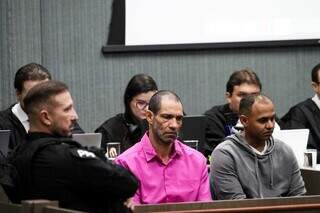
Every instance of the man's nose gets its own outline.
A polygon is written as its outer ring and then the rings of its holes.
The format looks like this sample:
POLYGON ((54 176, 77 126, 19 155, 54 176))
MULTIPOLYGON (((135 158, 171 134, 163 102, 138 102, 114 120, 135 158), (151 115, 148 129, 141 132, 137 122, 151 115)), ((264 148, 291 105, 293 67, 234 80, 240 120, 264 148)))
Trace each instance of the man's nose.
POLYGON ((180 125, 180 123, 176 120, 178 119, 174 118, 170 120, 170 128, 174 129, 178 129, 180 125))
POLYGON ((273 120, 268 120, 267 125, 266 123, 266 128, 269 129, 273 129, 275 124, 275 121, 273 120))
POLYGON ((72 118, 74 120, 78 120, 78 115, 75 109, 73 109, 72 118))

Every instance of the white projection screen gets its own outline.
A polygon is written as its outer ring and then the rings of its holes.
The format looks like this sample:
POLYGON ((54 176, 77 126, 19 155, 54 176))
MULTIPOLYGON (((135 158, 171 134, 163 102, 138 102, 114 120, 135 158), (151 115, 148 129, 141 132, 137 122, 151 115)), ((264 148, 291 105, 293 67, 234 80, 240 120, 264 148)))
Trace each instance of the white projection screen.
POLYGON ((126 10, 125 45, 151 45, 174 44, 215 43, 244 42, 269 41, 320 39, 320 0, 126 0, 126 10))

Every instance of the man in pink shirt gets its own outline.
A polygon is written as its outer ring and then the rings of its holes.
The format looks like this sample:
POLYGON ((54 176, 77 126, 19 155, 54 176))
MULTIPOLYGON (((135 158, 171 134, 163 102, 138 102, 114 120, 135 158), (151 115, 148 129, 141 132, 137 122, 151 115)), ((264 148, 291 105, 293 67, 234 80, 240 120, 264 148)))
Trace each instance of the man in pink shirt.
POLYGON ((177 138, 178 133, 182 125, 183 111, 183 107, 180 98, 174 93, 170 91, 165 90, 155 93, 150 100, 149 107, 146 113, 146 118, 149 125, 149 131, 142 137, 141 141, 117 157, 115 161, 119 164, 133 172, 140 182, 140 186, 133 198, 133 204, 150 204, 176 202, 207 201, 211 200, 211 195, 209 185, 208 173, 206 165, 206 159, 201 153, 181 143, 177 138))

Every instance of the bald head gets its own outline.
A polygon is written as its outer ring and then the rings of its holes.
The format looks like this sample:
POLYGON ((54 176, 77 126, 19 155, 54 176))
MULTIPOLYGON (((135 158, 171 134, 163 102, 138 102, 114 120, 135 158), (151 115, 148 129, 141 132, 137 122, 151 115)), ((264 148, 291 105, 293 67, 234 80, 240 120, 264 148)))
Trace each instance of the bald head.
POLYGON ((255 103, 264 104, 269 104, 273 105, 273 104, 270 98, 264 95, 258 94, 254 94, 256 95, 249 95, 243 98, 240 103, 239 110, 239 115, 244 115, 249 116, 252 111, 252 107, 255 103))
POLYGON ((173 100, 176 102, 180 103, 182 105, 181 101, 178 95, 171 91, 167 90, 161 90, 157 92, 151 97, 149 104, 149 110, 155 114, 159 113, 158 112, 161 108, 161 103, 162 99, 167 98, 165 99, 173 100))

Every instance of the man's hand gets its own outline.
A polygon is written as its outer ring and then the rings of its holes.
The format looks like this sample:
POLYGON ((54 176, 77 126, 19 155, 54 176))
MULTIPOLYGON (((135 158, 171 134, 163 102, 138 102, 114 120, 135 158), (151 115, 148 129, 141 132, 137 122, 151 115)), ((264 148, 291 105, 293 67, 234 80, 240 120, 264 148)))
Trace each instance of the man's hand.
POLYGON ((118 153, 117 154, 116 148, 113 147, 109 149, 111 150, 108 151, 108 156, 109 158, 113 158, 117 157, 118 153))
POLYGON ((132 198, 128 198, 124 203, 125 206, 131 210, 134 211, 134 204, 132 200, 132 198))

